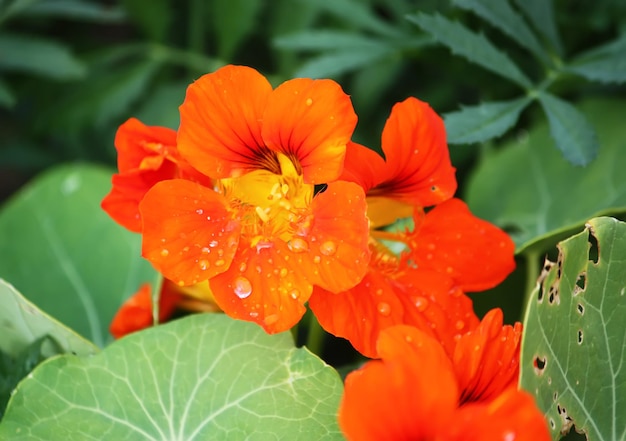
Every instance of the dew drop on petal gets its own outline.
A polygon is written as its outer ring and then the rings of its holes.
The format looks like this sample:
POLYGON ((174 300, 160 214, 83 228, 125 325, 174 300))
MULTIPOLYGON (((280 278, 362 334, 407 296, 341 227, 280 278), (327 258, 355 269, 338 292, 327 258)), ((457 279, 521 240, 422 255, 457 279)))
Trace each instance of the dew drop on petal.
POLYGON ((239 276, 234 279, 233 284, 233 289, 235 294, 241 299, 245 299, 251 294, 252 290, 252 286, 250 281, 246 278, 242 276, 239 276))
POLYGON ((289 294, 290 297, 295 300, 299 298, 300 294, 299 290, 295 289, 294 289, 290 291, 289 294))
POLYGON ((417 297, 414 299, 414 303, 416 307, 419 312, 424 312, 427 308, 429 304, 429 302, 426 298, 422 297, 417 297))
POLYGON ((247 264, 244 262, 242 262, 239 267, 239 271, 243 273, 244 272, 245 272, 247 268, 247 264))
POLYGON ((210 248, 208 247, 203 247, 201 250, 201 252, 207 254, 211 252, 210 248))
POLYGON ((214 247, 218 245, 218 242, 214 240, 212 241, 210 241, 209 244, 210 247, 214 247))
POLYGON ((464 328, 465 324, 466 323, 462 320, 458 320, 455 324, 456 329, 458 330, 462 330, 464 328))
POLYGON ((305 102, 307 106, 311 106, 313 102, 312 98, 307 98, 306 102, 305 102))
POLYGON ((249 313, 249 316, 252 318, 254 318, 258 317, 259 313, 255 311, 253 311, 249 313))
POLYGON ((290 250, 297 253, 306 252, 308 249, 308 244, 304 239, 297 237, 292 239, 288 242, 288 246, 290 250))
POLYGON ((320 251, 323 255, 330 256, 336 253, 337 249, 335 242, 331 241, 324 241, 320 246, 320 251))
POLYGON ((201 270, 204 271, 209 267, 209 262, 206 260, 202 259, 198 261, 198 265, 201 270))
POLYGON ((288 271, 286 267, 285 269, 284 266, 280 271, 280 277, 284 277, 283 278, 287 276, 288 275, 288 271))
POLYGON ((313 262, 317 264, 321 262, 321 257, 316 255, 315 257, 314 255, 313 262))
POLYGON ((380 302, 379 304, 378 302, 377 308, 378 312, 385 317, 390 315, 391 309, 389 304, 385 302, 380 302))
POLYGON ((226 262, 222 259, 220 259, 215 262, 215 266, 218 266, 219 267, 224 265, 225 263, 226 262))
POLYGON ((381 296, 383 294, 383 290, 384 289, 380 288, 376 290, 375 294, 379 296, 381 296))
POLYGON ((169 253, 170 252, 166 249, 162 249, 160 253, 162 257, 167 257, 169 253))
POLYGON ((276 323, 279 319, 279 315, 277 314, 272 314, 267 316, 266 316, 264 320, 265 325, 270 326, 276 323))
POLYGON ((196 212, 198 215, 202 215, 203 213, 203 209, 197 209, 196 212))

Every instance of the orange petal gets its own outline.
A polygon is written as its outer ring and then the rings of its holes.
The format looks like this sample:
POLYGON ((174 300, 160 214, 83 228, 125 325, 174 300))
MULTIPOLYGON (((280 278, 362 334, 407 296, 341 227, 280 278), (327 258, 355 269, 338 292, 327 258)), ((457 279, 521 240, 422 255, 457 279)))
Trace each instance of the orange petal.
POLYGON ((119 224, 131 231, 136 232, 141 232, 141 217, 139 211, 139 204, 147 192, 153 185, 162 180, 171 179, 175 173, 175 164, 167 160, 159 170, 136 170, 122 174, 115 174, 112 178, 112 189, 101 202, 102 209, 106 212, 119 224))
MULTIPOLYGON (((138 331, 149 327, 153 325, 152 308, 151 287, 149 283, 144 283, 137 292, 124 302, 117 312, 112 321, 109 329, 114 338, 118 339, 130 333, 138 331)), ((174 312, 177 302, 181 299, 180 295, 173 290, 168 288, 166 283, 164 283, 159 299, 159 321, 165 321, 174 312)))
POLYGON ((344 166, 340 179, 345 181, 354 182, 360 185, 366 193, 380 183, 381 176, 381 172, 385 167, 385 162, 383 158, 373 150, 360 144, 350 141, 347 145, 344 166))
POLYGON ((339 411, 339 425, 349 441, 408 440, 434 439, 435 435, 448 424, 456 408, 458 391, 449 360, 441 347, 436 341, 417 329, 404 326, 397 326, 381 332, 378 351, 382 354, 382 361, 370 361, 360 369, 349 374, 346 379, 344 392, 339 411))
POLYGON ((380 184, 367 195, 370 196, 384 196, 401 200, 414 205, 423 206, 432 206, 452 197, 457 187, 455 176, 455 170, 451 165, 443 121, 427 104, 415 98, 409 98, 394 106, 383 130, 382 137, 382 147, 386 160, 386 168, 381 171, 380 184))
POLYGON ((301 271, 311 283, 332 292, 340 292, 352 288, 361 281, 367 271, 370 255, 368 244, 369 232, 365 196, 362 189, 357 184, 341 181, 328 184, 327 190, 314 196, 311 207, 313 214, 313 225, 306 239, 307 249, 305 253, 309 261, 303 261, 301 271))
POLYGON ((477 403, 461 406, 454 415, 453 424, 449 424, 437 439, 452 441, 504 441, 508 440, 523 441, 549 441, 551 437, 543 414, 537 407, 532 396, 527 392, 511 387, 505 391, 488 404, 482 403, 477 403))
POLYGON ((458 341, 454 352, 453 359, 461 392, 461 402, 489 401, 501 393, 506 389, 517 384, 519 373, 519 357, 522 329, 521 324, 503 326, 503 315, 501 309, 492 309, 485 316, 477 328, 463 335, 458 341))
POLYGON ((309 302, 309 306, 316 316, 321 326, 328 332, 336 336, 347 339, 357 351, 369 358, 378 358, 376 344, 381 330, 399 324, 403 324, 404 307, 398 299, 391 285, 393 280, 375 271, 369 271, 360 283, 351 289, 337 294, 315 287, 309 302))
POLYGON ((180 179, 158 182, 145 196, 139 207, 143 221, 143 233, 142 254, 167 278, 181 285, 191 285, 208 279, 227 270, 237 249, 240 225, 232 220, 223 197, 214 191, 196 183, 180 179))
POLYGON ((301 167, 305 182, 311 184, 326 183, 337 179, 342 171, 346 148, 356 125, 357 120, 349 96, 345 94, 339 85, 331 80, 294 79, 286 82, 273 91, 264 114, 262 133, 268 147, 289 157, 301 167))
POLYGON ((259 164, 267 153, 271 153, 265 146, 261 133, 263 112, 272 89, 268 81, 257 71, 249 67, 228 65, 212 73, 203 76, 188 87, 186 97, 180 108, 181 119, 177 142, 179 152, 194 168, 213 178, 224 178, 238 176, 249 170, 263 168, 259 164))
POLYGON ((117 160, 118 164, 118 168, 121 173, 142 168, 158 169, 164 158, 168 158, 171 154, 171 150, 175 150, 176 142, 176 131, 168 128, 155 126, 147 126, 135 118, 131 118, 121 125, 118 129, 114 141, 118 155, 117 160), (146 158, 152 158, 152 161, 146 161, 146 158), (142 167, 142 163, 147 166, 142 167))
POLYGON ((479 291, 494 287, 505 279, 515 269, 514 252, 515 245, 507 234, 493 225, 472 215, 465 203, 458 199, 452 199, 437 206, 427 213, 421 222, 416 219, 416 228, 409 238, 413 252, 412 257, 418 266, 433 269, 449 275, 465 291, 479 291))
POLYGON ((302 275, 299 268, 302 263, 292 253, 284 242, 278 240, 274 243, 263 243, 255 247, 241 244, 229 269, 225 272, 211 279, 209 283, 217 302, 227 315, 235 318, 258 323, 269 333, 281 332, 289 329, 298 322, 306 310, 304 304, 311 294, 312 286, 302 275))

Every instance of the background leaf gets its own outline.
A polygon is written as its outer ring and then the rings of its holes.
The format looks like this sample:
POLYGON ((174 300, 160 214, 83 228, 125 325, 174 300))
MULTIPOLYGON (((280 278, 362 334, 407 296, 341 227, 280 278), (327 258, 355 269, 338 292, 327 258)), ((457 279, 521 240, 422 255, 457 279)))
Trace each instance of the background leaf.
POLYGON ((217 35, 218 56, 223 59, 230 59, 236 50, 253 30, 256 23, 257 17, 262 10, 263 2, 259 0, 213 0, 210 4, 212 8, 210 17, 217 35))
POLYGON ((544 109, 548 118, 551 133, 557 147, 563 154, 567 160, 576 165, 585 165, 595 158, 598 152, 599 147, 596 133, 593 127, 588 121, 584 114, 579 111, 571 104, 549 93, 540 93, 538 98, 544 109))
POLYGON ((497 48, 481 34, 477 34, 458 22, 454 22, 438 14, 432 15, 421 13, 407 16, 408 19, 430 34, 437 40, 449 48, 453 53, 464 57, 470 61, 479 65, 486 69, 513 81, 525 88, 531 88, 531 82, 526 76, 511 60, 506 54, 497 48))
POLYGON ((448 113, 444 115, 444 119, 446 127, 447 141, 451 144, 457 144, 483 142, 490 139, 501 136, 517 122, 520 114, 531 101, 531 98, 523 97, 518 99, 504 102, 489 102, 483 103, 477 106, 463 107, 460 111, 448 113))
POLYGON ((553 437, 556 441, 574 425, 577 431, 585 433, 589 441, 626 439, 626 361, 626 329, 623 324, 626 312, 626 224, 611 218, 597 218, 589 221, 585 230, 559 244, 559 259, 542 275, 543 281, 532 294, 524 326, 521 360, 521 385, 536 396, 538 406, 545 412, 553 437))
POLYGON ((529 28, 524 20, 511 6, 508 0, 453 0, 454 5, 461 8, 472 11, 495 27, 502 31, 543 61, 547 61, 548 57, 535 35, 529 28))
POLYGON ((626 34, 615 41, 609 43, 581 54, 572 61, 565 69, 569 71, 583 76, 592 81, 597 81, 607 83, 622 83, 626 82, 626 34))
POLYGON ((28 35, 11 34, 4 32, 0 35, 0 70, 16 71, 58 79, 64 80, 81 78, 85 75, 86 67, 79 59, 75 57, 69 48, 61 43, 28 35))
POLYGON ((523 11, 537 30, 544 35, 553 46, 559 56, 563 54, 563 48, 560 39, 555 20, 553 4, 552 0, 513 0, 518 7, 523 11))
POLYGON ((312 58, 301 66, 294 74, 294 77, 317 78, 335 77, 343 73, 372 64, 388 56, 392 53, 392 48, 386 46, 382 46, 376 49, 372 48, 359 50, 353 49, 329 53, 312 58))
POLYGON ((110 188, 111 171, 96 166, 74 165, 55 168, 40 176, 12 198, 0 213, 0 277, 8 280, 30 300, 47 313, 100 346, 111 340, 107 330, 110 322, 119 305, 145 282, 156 283, 157 275, 150 265, 140 257, 140 236, 127 231, 113 222, 99 206, 101 200, 110 188))
POLYGON ((623 178, 622 164, 626 163, 626 141, 623 136, 623 102, 619 100, 593 100, 580 105, 597 129, 601 147, 598 157, 585 168, 577 167, 567 162, 557 150, 553 148, 547 125, 541 124, 522 136, 520 141, 509 142, 500 149, 486 155, 469 180, 465 199, 474 214, 508 230, 517 245, 518 254, 533 245, 542 249, 555 243, 558 238, 581 228, 584 222, 594 216, 626 212, 626 182, 623 178))
POLYGON ((61 356, 43 363, 19 385, 0 424, 0 438, 13 440, 82 441, 88 438, 101 439, 104 432, 109 439, 182 440, 228 439, 281 440, 306 439, 322 440, 342 439, 337 426, 336 414, 343 386, 337 372, 304 348, 296 349, 289 333, 269 335, 255 324, 233 320, 221 314, 200 314, 133 334, 116 342, 94 357, 61 356))

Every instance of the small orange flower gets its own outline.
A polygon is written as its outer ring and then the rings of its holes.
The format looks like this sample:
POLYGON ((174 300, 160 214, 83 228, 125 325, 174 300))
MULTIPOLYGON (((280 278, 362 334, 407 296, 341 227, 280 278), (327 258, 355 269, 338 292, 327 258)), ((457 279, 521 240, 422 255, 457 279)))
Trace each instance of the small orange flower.
POLYGON ((181 110, 181 122, 177 142, 180 154, 194 168, 215 179, 215 186, 208 187, 181 178, 157 183, 147 194, 139 206, 143 221, 143 255, 166 277, 184 286, 208 280, 218 305, 230 316, 259 323, 269 332, 280 332, 293 326, 303 314, 314 284, 336 293, 351 288, 363 278, 369 260, 368 225, 364 192, 357 184, 336 180, 341 173, 346 147, 357 120, 349 99, 337 84, 329 80, 298 79, 285 82, 273 90, 265 78, 253 69, 240 66, 227 66, 201 78, 189 87, 181 110), (314 184, 328 183, 325 192, 314 194, 314 184))
MULTIPOLYGON (((127 300, 123 304, 114 317, 110 325, 109 330, 113 337, 118 339, 128 334, 150 327, 153 323, 153 319, 151 287, 149 283, 141 284, 140 289, 127 300)), ((181 296, 172 284, 164 281, 159 298, 159 322, 167 320, 172 315, 181 296)))
POLYGON ((141 220, 138 207, 146 192, 159 181, 181 176, 202 181, 202 177, 181 159, 176 149, 176 132, 169 128, 154 126, 147 126, 135 118, 131 118, 120 126, 115 136, 115 146, 118 154, 117 159, 119 173, 112 176, 112 190, 104 198, 101 205, 104 210, 118 223, 131 231, 141 232, 141 220))
POLYGON ((550 440, 549 433, 543 416, 527 393, 509 387, 491 400, 461 403, 460 396, 462 389, 457 380, 453 364, 439 342, 420 330, 407 326, 397 326, 381 331, 377 349, 382 359, 368 362, 360 369, 349 374, 346 379, 344 393, 339 411, 339 423, 349 441, 388 440, 463 440, 467 439, 496 440, 550 440))

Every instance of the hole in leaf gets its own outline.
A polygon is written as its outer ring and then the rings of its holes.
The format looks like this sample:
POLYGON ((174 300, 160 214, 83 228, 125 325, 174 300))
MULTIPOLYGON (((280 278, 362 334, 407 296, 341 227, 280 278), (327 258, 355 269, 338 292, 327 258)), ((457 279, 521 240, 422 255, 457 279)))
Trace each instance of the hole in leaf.
POLYGON ((578 276, 576 282, 576 286, 580 288, 583 292, 585 290, 586 286, 586 272, 581 272, 578 276))
POLYGON ((550 304, 560 304, 560 299, 558 287, 554 284, 550 287, 549 291, 549 295, 548 300, 550 304))
POLYGON ((557 404, 557 412, 558 412, 561 419, 561 427, 560 431, 562 435, 563 434, 568 433, 571 428, 573 424, 573 422, 571 418, 567 413, 567 411, 565 407, 560 405, 561 404, 557 404))
POLYGON ((553 401, 555 401, 556 402, 558 398, 558 393, 556 390, 553 395, 553 401))
POLYGON ((536 356, 533 361, 533 366, 536 374, 538 375, 542 375, 547 363, 547 361, 546 357, 544 357, 536 356))
POLYGON ((582 330, 578 330, 578 344, 581 345, 583 341, 583 334, 582 330))
POLYGON ((550 418, 549 421, 550 426, 553 431, 556 427, 556 424, 553 418, 550 418))
POLYGON ((574 424, 570 428, 569 432, 565 433, 561 433, 565 435, 561 440, 562 441, 587 441, 588 439, 584 431, 578 431, 578 430, 574 424))
POLYGON ((588 239, 590 245, 589 252, 589 260, 596 264, 598 263, 599 253, 599 247, 598 242, 592 231, 591 230, 588 239))
POLYGON ((580 315, 584 315, 585 310, 584 306, 580 303, 577 304, 577 309, 580 314, 580 315))
POLYGON ((539 285, 538 289, 537 300, 540 304, 542 302, 544 294, 543 291, 543 285, 539 285))

